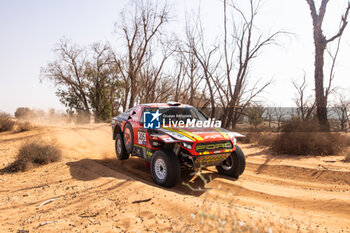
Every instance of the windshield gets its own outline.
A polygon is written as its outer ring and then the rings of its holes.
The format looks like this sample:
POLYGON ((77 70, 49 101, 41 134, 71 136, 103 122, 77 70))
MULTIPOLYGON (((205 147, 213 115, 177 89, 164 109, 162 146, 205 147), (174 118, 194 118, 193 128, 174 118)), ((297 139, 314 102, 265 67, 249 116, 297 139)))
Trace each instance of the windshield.
POLYGON ((195 119, 196 121, 201 120, 199 121, 204 121, 208 119, 201 113, 201 112, 194 108, 188 107, 175 107, 171 108, 155 108, 151 110, 154 111, 160 110, 159 111, 162 115, 161 114, 162 121, 165 120, 165 122, 172 121, 182 121, 186 122, 188 119, 191 120, 195 119))

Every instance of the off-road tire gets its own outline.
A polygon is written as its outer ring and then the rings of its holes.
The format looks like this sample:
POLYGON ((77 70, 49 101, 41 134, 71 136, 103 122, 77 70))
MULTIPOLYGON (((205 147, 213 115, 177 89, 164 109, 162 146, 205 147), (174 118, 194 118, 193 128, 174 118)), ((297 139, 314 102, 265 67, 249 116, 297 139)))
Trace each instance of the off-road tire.
POLYGON ((179 161, 175 154, 172 150, 162 149, 158 150, 153 154, 150 165, 152 178, 155 183, 161 186, 169 188, 175 186, 179 180, 181 171, 180 170, 180 166, 179 161), (160 174, 164 174, 163 178, 160 174), (165 168, 163 167, 161 166, 165 166, 165 168), (159 169, 162 168, 163 170, 159 169))
POLYGON ((216 166, 218 172, 221 174, 232 177, 237 178, 244 172, 246 164, 245 157, 243 152, 240 148, 239 146, 235 145, 235 151, 233 151, 228 159, 231 159, 232 163, 231 166, 228 166, 224 164, 228 161, 225 160, 221 165, 216 166))
POLYGON ((129 158, 129 152, 128 154, 125 148, 124 141, 122 135, 119 133, 118 133, 115 140, 115 149, 116 155, 119 160, 125 160, 129 158))
POLYGON ((128 154, 132 153, 132 151, 134 143, 134 136, 132 127, 130 123, 126 123, 124 127, 123 136, 124 145, 126 150, 128 154))

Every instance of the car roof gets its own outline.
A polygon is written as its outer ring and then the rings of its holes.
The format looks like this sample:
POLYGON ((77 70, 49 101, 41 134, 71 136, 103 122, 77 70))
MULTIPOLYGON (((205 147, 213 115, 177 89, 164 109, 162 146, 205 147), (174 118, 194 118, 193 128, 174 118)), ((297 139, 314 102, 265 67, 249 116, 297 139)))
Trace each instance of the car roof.
POLYGON ((141 106, 145 106, 153 108, 164 108, 181 107, 193 107, 193 106, 185 104, 177 103, 147 103, 145 104, 140 104, 141 106))

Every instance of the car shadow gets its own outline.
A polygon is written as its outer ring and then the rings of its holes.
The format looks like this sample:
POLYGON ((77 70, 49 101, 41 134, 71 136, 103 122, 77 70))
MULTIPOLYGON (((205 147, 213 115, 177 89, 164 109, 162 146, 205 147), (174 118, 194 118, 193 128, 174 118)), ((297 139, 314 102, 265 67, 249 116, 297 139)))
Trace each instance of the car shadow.
POLYGON ((120 179, 132 180, 136 180, 148 185, 167 190, 170 190, 179 194, 185 195, 200 196, 210 189, 207 185, 216 178, 223 178, 235 181, 236 179, 224 176, 214 172, 205 169, 203 173, 201 173, 202 177, 197 177, 194 170, 182 168, 181 171, 181 177, 177 185, 171 188, 164 188, 154 183, 151 176, 149 166, 147 166, 147 162, 138 158, 132 157, 125 161, 121 161, 116 159, 84 159, 77 161, 65 163, 69 166, 71 176, 75 179, 85 181, 93 180, 102 177, 112 177, 120 179), (204 179, 208 183, 205 185, 204 179))

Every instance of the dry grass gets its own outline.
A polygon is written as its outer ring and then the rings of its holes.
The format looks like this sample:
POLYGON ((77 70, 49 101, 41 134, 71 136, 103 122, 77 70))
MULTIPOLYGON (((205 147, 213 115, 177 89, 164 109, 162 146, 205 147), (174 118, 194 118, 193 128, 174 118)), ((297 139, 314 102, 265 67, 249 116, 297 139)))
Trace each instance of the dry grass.
POLYGON ((349 138, 346 134, 340 133, 324 132, 320 132, 317 121, 303 121, 297 118, 284 122, 281 128, 282 132, 281 133, 263 132, 247 132, 245 138, 240 139, 242 143, 251 143, 260 146, 266 146, 271 148, 273 152, 280 154, 299 155, 335 155, 342 154, 347 146, 349 146, 349 138))
POLYGON ((33 141, 28 141, 23 144, 19 149, 18 153, 14 162, 2 170, 2 172, 12 173, 13 172, 25 171, 36 166, 47 164, 53 162, 59 161, 62 156, 61 150, 55 142, 50 143, 40 140, 33 141))
POLYGON ((5 113, 0 113, 0 132, 9 131, 10 131, 14 128, 15 122, 12 120, 10 115, 5 113))
POLYGON ((199 228, 201 232, 230 232, 253 233, 273 233, 272 227, 267 226, 272 225, 264 222, 260 219, 254 223, 252 222, 247 222, 240 220, 237 214, 230 211, 228 213, 224 213, 220 210, 206 207, 204 202, 204 206, 201 207, 201 211, 195 214, 190 214, 194 221, 190 224, 186 224, 185 226, 181 226, 181 230, 178 230, 178 232, 193 232, 193 225, 195 225, 195 228, 199 228))
POLYGON ((350 162, 350 152, 348 152, 345 156, 343 161, 346 162, 350 162))
POLYGON ((350 133, 345 133, 343 134, 346 141, 346 146, 349 147, 350 147, 350 133))
POLYGON ((17 132, 22 132, 29 131, 35 128, 34 125, 33 125, 29 122, 20 122, 18 123, 17 124, 17 132))
POLYGON ((281 131, 284 132, 320 132, 320 130, 318 122, 316 119, 312 120, 304 121, 299 118, 292 118, 292 119, 282 122, 281 131))
MULTIPOLYGON (((175 232, 197 232, 193 229, 200 229, 200 232, 230 232, 253 233, 272 233, 273 224, 261 220, 253 221, 246 222, 240 219, 235 209, 233 208, 221 208, 221 203, 218 202, 218 200, 211 201, 205 196, 208 194, 205 194, 202 204, 198 209, 200 211, 191 212, 191 218, 194 220, 189 222, 184 221, 175 228, 175 232)), ((194 172, 190 174, 194 177, 191 180, 199 179, 204 183, 198 187, 194 188, 190 183, 183 182, 183 185, 187 186, 194 192, 202 192, 213 188, 207 187, 208 183, 212 180, 212 176, 206 177, 202 172, 202 168, 196 168, 194 172)), ((231 199, 228 203, 233 204, 235 200, 231 199)), ((221 186, 217 189, 221 190, 221 186)))
POLYGON ((344 150, 346 142, 345 138, 341 135, 337 133, 321 132, 285 132, 280 134, 273 143, 271 147, 273 151, 277 153, 297 155, 335 155, 340 154, 344 150))
POLYGON ((343 152, 346 145, 346 140, 345 136, 339 133, 324 132, 320 132, 318 122, 315 120, 307 121, 303 121, 299 118, 295 118, 282 123, 282 131, 279 135, 273 142, 271 148, 274 152, 278 153, 296 155, 335 155, 339 154, 343 152))
POLYGON ((244 133, 245 137, 239 138, 238 139, 240 142, 245 143, 249 143, 254 144, 260 146, 265 146, 270 147, 276 139, 278 137, 278 133, 268 132, 249 132, 245 134, 244 133))

